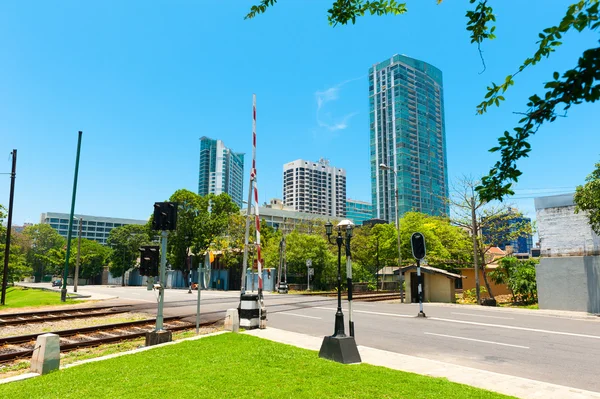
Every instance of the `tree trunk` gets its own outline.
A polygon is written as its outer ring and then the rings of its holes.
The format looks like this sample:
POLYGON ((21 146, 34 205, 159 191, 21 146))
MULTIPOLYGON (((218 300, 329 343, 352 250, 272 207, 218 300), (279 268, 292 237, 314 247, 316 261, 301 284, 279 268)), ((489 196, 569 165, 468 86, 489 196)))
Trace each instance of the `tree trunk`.
POLYGON ((492 290, 487 277, 486 266, 485 262, 481 262, 483 263, 482 269, 482 273, 484 281, 485 284, 490 298, 493 300, 495 300, 492 290))
POLYGON ((471 202, 472 232, 473 250, 474 256, 473 260, 474 264, 475 279, 476 299, 478 305, 481 305, 480 288, 479 274, 479 270, 478 253, 479 255, 477 236, 478 238, 478 230, 476 214, 475 205, 475 201, 474 197, 471 197, 471 202))

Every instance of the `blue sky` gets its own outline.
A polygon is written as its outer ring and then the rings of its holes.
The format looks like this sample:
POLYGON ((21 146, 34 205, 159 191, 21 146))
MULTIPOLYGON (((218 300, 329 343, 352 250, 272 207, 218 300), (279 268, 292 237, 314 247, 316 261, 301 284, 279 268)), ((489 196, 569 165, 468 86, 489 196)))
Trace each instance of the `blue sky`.
MULTIPOLYGON (((409 13, 400 16, 360 18, 354 26, 329 27, 326 12, 332 0, 283 0, 266 14, 248 22, 242 18, 254 1, 64 1, 58 2, 9 0, 0 2, 0 172, 10 171, 9 151, 18 149, 14 223, 38 222, 41 211, 69 212, 78 129, 83 133, 76 213, 146 219, 155 201, 165 200, 178 188, 197 189, 200 136, 222 139, 229 148, 247 153, 246 164, 251 164, 251 93, 258 95, 258 169, 260 202, 281 196, 282 164, 300 158, 317 160, 322 157, 347 170, 348 197, 370 201, 368 102, 368 67, 395 54, 405 54, 438 66, 444 73, 447 149, 450 181, 463 175, 482 176, 497 158, 488 152, 503 131, 513 127, 530 94, 542 92, 542 83, 551 78, 552 72, 571 68, 582 51, 597 44, 597 37, 590 34, 570 34, 564 37, 565 44, 546 61, 517 77, 504 105, 478 117, 474 112, 490 81, 501 81, 534 51, 538 32, 559 21, 571 0, 506 0, 493 2, 498 17, 497 39, 483 45, 487 69, 484 74, 476 47, 470 44, 464 18, 468 1, 408 1, 409 13)), ((515 204, 533 216, 533 195, 568 192, 583 181, 600 159, 597 140, 600 117, 597 104, 573 107, 568 117, 542 128, 534 139, 532 156, 519 164, 525 176, 519 182, 515 204)), ((8 204, 9 176, 0 174, 0 203, 8 204)))

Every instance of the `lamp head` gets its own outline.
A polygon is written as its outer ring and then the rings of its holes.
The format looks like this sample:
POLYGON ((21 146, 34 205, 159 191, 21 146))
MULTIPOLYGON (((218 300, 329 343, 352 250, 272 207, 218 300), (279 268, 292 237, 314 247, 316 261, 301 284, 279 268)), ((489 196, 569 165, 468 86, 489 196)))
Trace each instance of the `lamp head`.
POLYGON ((330 237, 332 233, 333 224, 329 221, 325 224, 326 234, 329 238, 330 237))
POLYGON ((342 229, 346 230, 346 233, 347 237, 352 237, 353 227, 355 226, 353 222, 351 220, 345 219, 341 221, 337 224, 338 229, 342 229))

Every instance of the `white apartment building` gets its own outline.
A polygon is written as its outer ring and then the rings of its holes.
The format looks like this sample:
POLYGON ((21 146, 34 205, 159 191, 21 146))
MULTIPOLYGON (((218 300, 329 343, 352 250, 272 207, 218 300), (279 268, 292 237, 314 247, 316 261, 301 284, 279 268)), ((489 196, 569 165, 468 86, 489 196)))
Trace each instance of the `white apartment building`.
POLYGON ((322 158, 317 162, 313 162, 300 159, 283 165, 283 202, 285 206, 290 207, 299 212, 316 214, 338 218, 343 218, 346 214, 346 173, 344 169, 330 166, 329 161, 322 158))

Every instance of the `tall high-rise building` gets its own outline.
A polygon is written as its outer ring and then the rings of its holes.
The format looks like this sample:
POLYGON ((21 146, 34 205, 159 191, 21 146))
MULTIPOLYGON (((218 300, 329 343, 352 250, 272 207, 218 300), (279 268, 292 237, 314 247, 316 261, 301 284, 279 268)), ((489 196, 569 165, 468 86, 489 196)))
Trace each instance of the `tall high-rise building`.
POLYGON ((340 218, 346 216, 346 173, 344 169, 337 168, 329 165, 329 161, 324 159, 314 162, 298 159, 283 166, 283 201, 285 206, 293 207, 296 211, 340 218))
POLYGON ((237 153, 226 147, 221 140, 214 140, 204 136, 200 140, 200 152, 199 175, 198 194, 202 195, 227 193, 240 208, 242 207, 244 162, 244 153, 237 153))
POLYGON ((389 59, 374 65, 369 70, 370 136, 370 149, 372 200, 374 211, 374 217, 394 222, 396 213, 395 191, 398 187, 398 207, 400 216, 406 212, 417 211, 432 215, 449 215, 449 206, 446 200, 448 196, 448 179, 445 137, 442 72, 430 64, 402 55, 395 55, 389 59), (392 169, 388 170, 380 167, 381 163, 392 169))

